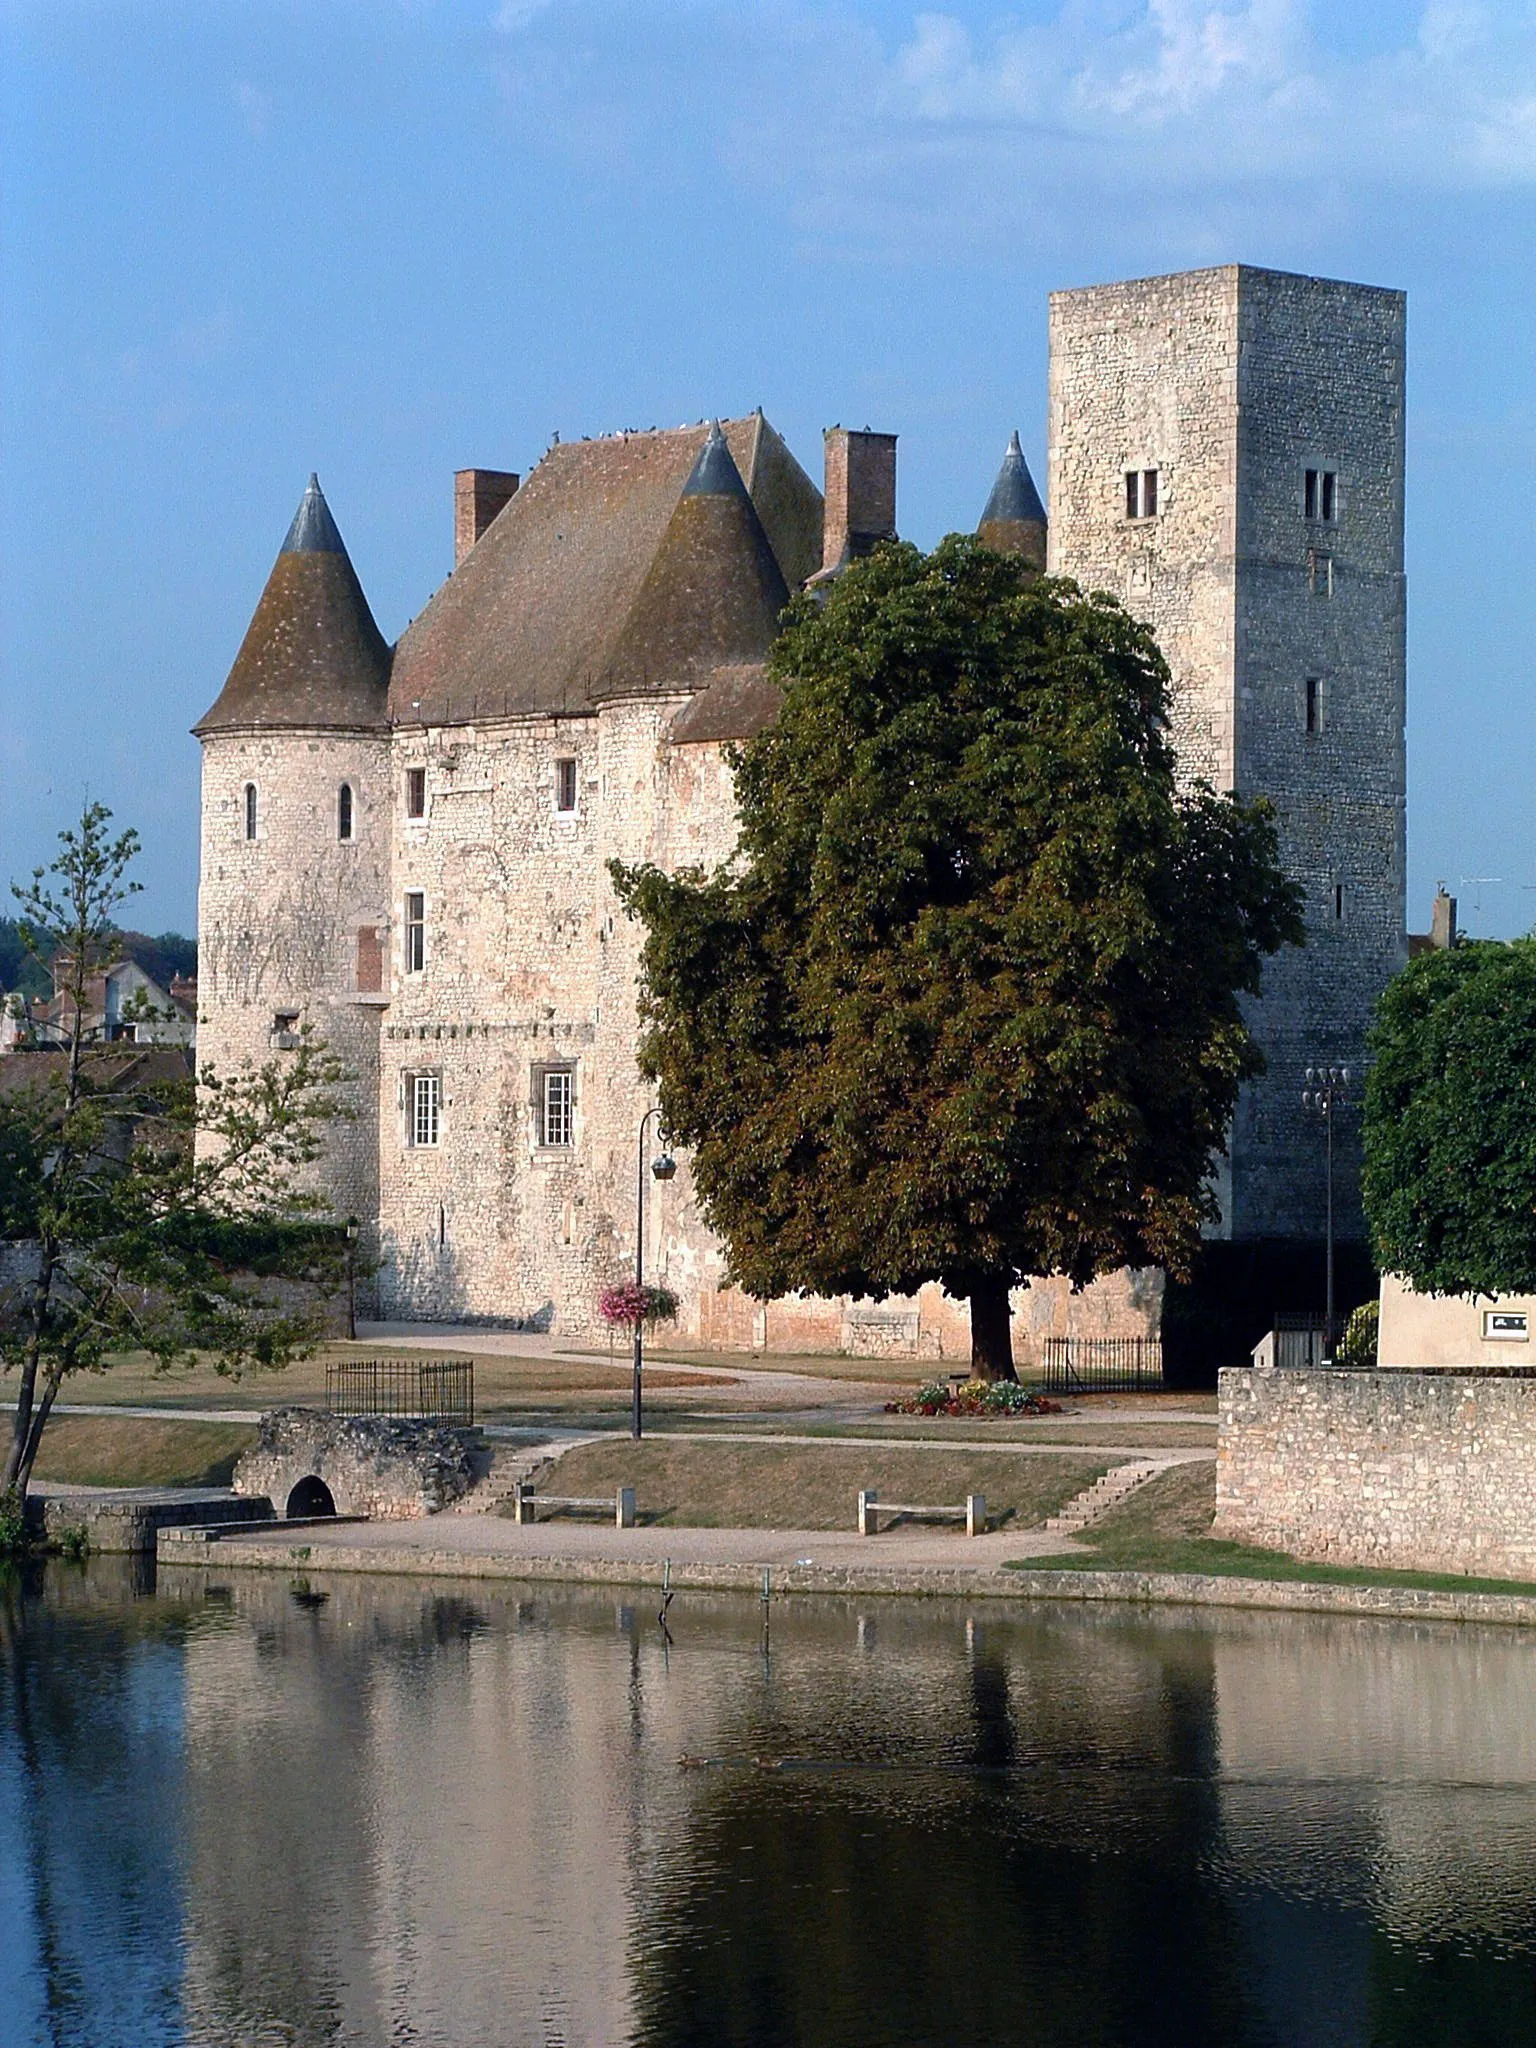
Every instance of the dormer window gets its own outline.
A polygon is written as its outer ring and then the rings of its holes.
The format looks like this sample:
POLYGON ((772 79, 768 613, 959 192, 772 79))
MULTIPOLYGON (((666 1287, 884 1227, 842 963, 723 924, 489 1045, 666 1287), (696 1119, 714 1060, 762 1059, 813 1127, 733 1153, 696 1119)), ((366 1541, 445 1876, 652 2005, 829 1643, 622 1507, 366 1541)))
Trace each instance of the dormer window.
POLYGON ((1337 471, 1308 468, 1304 474, 1304 513, 1307 522, 1329 524, 1336 523, 1338 510, 1337 471))
POLYGON ((351 842, 354 835, 354 812, 353 793, 350 784, 344 782, 338 791, 337 814, 337 839, 342 842, 351 842))
POLYGON ((245 785, 243 803, 244 836, 247 841, 255 841, 258 835, 258 805, 257 786, 252 782, 245 785))
POLYGON ((1133 521, 1157 517, 1159 509, 1159 471, 1155 468, 1125 471, 1125 493, 1126 519, 1133 521))

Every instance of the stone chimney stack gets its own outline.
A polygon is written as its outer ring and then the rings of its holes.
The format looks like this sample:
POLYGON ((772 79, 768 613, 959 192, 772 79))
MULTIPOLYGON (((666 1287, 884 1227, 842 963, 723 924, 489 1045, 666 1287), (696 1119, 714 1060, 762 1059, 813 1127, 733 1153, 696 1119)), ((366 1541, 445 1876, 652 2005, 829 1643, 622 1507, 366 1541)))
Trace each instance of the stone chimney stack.
POLYGON ((822 576, 870 551, 880 540, 895 538, 896 436, 866 430, 859 432, 836 427, 825 431, 824 550, 822 576))
POLYGON ((1430 943, 1435 950, 1446 950, 1455 946, 1458 938, 1457 921, 1457 899, 1446 892, 1442 885, 1437 891, 1432 904, 1430 943))
POLYGON ((455 569, 460 565, 490 524, 518 490, 520 479, 518 473, 481 469, 467 469, 455 473, 454 510, 455 542, 455 569))

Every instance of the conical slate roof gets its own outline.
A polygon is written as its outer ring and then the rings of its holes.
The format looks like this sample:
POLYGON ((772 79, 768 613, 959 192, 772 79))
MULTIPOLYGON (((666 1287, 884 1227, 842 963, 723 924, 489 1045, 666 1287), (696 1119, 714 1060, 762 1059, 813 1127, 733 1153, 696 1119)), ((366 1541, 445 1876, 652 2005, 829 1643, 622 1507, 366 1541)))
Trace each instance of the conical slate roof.
POLYGON ((239 728, 369 729, 385 725, 391 653, 377 627, 317 478, 312 474, 222 693, 194 730, 199 735, 239 728))
POLYGON ((1015 430, 1011 437, 1005 458, 977 528, 977 537, 986 545, 1000 552, 1020 554, 1042 569, 1045 564, 1046 515, 1015 430))
POLYGON ((717 420, 709 430, 619 635, 605 674, 594 680, 593 699, 662 688, 693 689, 720 668, 763 661, 789 596, 786 580, 717 420))

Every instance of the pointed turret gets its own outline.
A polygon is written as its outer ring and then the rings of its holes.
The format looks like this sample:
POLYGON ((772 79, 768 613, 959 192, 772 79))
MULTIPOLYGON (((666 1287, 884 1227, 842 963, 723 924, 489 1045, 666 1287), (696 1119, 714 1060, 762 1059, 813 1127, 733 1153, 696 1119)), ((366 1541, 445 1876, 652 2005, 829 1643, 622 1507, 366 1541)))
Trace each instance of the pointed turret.
POLYGON ((790 592, 719 423, 715 420, 684 485, 659 546, 627 616, 608 671, 594 696, 696 686, 719 668, 764 660, 790 592))
POLYGON ((1012 435, 1005 458, 977 528, 977 538, 995 551, 1018 555, 1040 572, 1046 567, 1047 517, 1015 431, 1012 435))
POLYGON ((316 476, 312 474, 222 693, 194 730, 199 735, 238 728, 374 729, 384 727, 391 654, 374 620, 316 476))

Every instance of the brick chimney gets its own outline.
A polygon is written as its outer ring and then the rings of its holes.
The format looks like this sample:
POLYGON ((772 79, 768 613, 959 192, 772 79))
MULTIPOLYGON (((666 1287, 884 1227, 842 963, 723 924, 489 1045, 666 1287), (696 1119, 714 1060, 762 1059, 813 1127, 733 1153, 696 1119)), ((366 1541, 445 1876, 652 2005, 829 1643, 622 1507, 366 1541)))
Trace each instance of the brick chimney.
POLYGON ((841 563, 868 553, 878 541, 895 537, 895 435, 833 427, 824 433, 825 479, 823 576, 841 563))
POLYGON ((454 508, 455 543, 455 569, 460 565, 490 524, 517 491, 520 479, 518 473, 481 469, 467 469, 455 473, 454 508))

